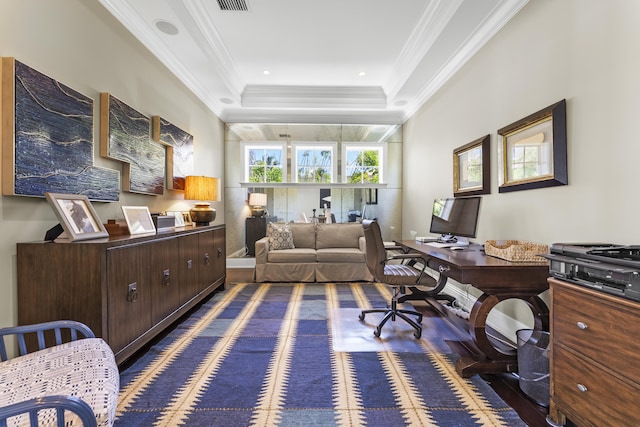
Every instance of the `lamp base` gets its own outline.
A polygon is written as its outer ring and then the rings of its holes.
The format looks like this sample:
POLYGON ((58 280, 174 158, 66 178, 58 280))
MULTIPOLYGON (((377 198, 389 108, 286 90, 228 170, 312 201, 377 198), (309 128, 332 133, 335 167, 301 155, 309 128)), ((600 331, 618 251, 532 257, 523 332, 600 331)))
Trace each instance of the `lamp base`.
POLYGON ((210 207, 210 203, 196 203, 194 207, 190 211, 191 218, 196 226, 206 226, 215 220, 216 216, 216 210, 210 207))
POLYGON ((255 217, 263 217, 265 213, 264 207, 259 206, 256 206, 252 207, 252 216, 255 217))

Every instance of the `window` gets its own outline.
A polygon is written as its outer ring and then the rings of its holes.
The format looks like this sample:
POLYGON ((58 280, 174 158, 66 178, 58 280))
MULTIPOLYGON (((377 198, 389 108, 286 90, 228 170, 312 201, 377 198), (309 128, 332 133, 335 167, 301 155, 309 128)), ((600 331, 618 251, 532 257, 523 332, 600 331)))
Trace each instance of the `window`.
POLYGON ((344 143, 343 148, 343 181, 347 183, 384 183, 384 163, 386 152, 386 144, 352 143, 344 143))
POLYGON ((292 168, 295 172, 294 178, 294 182, 305 183, 330 183, 335 182, 337 163, 335 158, 337 143, 333 142, 303 143, 294 143, 292 145, 292 168))
POLYGON ((286 144, 278 142, 265 142, 263 143, 244 143, 244 151, 245 182, 268 183, 286 182, 286 144))

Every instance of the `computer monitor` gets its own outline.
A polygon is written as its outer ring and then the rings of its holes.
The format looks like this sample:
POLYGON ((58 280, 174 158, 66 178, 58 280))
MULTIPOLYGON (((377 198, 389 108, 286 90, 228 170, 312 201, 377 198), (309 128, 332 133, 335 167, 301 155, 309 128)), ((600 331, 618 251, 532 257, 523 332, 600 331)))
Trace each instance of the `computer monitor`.
POLYGON ((434 234, 440 234, 438 241, 445 243, 449 243, 468 244, 468 238, 475 238, 476 234, 481 197, 464 197, 462 198, 443 198, 434 200, 430 228, 430 232, 434 234))

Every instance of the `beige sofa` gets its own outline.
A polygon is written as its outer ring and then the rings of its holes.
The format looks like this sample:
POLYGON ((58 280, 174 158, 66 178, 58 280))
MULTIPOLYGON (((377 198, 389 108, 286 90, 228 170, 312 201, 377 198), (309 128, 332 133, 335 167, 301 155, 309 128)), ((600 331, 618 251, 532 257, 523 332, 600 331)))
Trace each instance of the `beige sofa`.
POLYGON ((268 227, 267 236, 255 242, 256 266, 256 282, 331 282, 372 281, 373 277, 366 266, 365 255, 366 246, 362 224, 357 223, 321 224, 307 223, 288 223, 293 239, 293 248, 281 249, 274 249, 274 241, 271 235, 273 226, 282 228, 285 224, 278 224, 268 227))

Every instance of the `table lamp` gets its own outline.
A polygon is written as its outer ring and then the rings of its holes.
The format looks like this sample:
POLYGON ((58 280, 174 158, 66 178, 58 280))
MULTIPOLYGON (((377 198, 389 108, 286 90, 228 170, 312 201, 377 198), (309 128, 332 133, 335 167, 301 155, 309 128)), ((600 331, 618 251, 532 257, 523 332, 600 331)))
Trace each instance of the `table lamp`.
POLYGON ((249 198, 249 204, 252 208, 252 217, 260 217, 264 216, 264 208, 267 204, 267 195, 263 193, 250 193, 249 198))
POLYGON ((218 200, 218 179, 216 178, 201 176, 186 176, 185 181, 185 200, 197 200, 194 207, 190 211, 192 221, 198 226, 204 226, 215 220, 216 216, 216 210, 210 207, 209 201, 214 201, 218 200))

